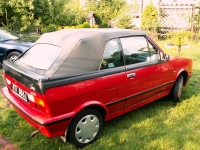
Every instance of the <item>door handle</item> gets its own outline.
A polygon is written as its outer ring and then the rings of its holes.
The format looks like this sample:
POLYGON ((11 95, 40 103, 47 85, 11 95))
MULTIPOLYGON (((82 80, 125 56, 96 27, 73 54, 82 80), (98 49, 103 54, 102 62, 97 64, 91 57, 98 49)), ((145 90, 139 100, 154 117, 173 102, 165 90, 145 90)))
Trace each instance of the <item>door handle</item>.
POLYGON ((136 74, 134 73, 130 73, 126 75, 128 76, 126 77, 131 78, 136 76, 136 74))

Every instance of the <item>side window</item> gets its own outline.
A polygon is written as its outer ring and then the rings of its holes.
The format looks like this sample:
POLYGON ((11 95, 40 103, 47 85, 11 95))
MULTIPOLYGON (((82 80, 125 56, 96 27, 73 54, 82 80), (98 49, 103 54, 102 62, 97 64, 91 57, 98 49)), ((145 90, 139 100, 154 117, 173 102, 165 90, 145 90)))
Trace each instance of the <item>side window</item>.
POLYGON ((103 56, 102 61, 100 68, 102 71, 102 69, 106 69, 110 68, 119 67, 124 65, 123 60, 123 55, 122 51, 119 50, 118 43, 116 39, 112 39, 114 40, 110 40, 106 45, 103 56))
POLYGON ((150 53, 149 54, 149 58, 148 56, 147 61, 150 61, 159 60, 158 50, 149 42, 148 42, 150 53))
POLYGON ((122 45, 124 53, 124 57, 126 65, 128 65, 138 63, 150 61, 153 59, 153 55, 157 53, 153 46, 149 43, 148 44, 146 38, 142 36, 136 36, 134 37, 120 38, 122 45), (149 47, 148 45, 149 44, 149 47))

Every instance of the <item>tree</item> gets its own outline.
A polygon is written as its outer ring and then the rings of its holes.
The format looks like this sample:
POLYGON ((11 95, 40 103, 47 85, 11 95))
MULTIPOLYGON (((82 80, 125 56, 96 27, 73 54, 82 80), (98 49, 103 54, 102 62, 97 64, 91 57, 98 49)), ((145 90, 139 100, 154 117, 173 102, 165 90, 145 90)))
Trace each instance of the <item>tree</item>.
POLYGON ((34 18, 36 20, 40 20, 39 23, 40 21, 42 25, 48 25, 53 22, 52 21, 53 16, 51 15, 53 15, 51 11, 51 5, 49 0, 33 0, 33 2, 34 10, 33 8, 34 18))
POLYGON ((126 5, 125 0, 88 0, 87 7, 87 8, 89 12, 93 12, 96 18, 97 25, 98 24, 108 24, 111 20, 117 16, 120 10, 121 9, 126 5))
POLYGON ((65 4, 63 14, 64 17, 63 22, 64 25, 73 26, 80 25, 78 24, 82 24, 86 21, 85 17, 86 19, 87 13, 82 9, 81 8, 79 2, 79 0, 70 0, 69 2, 65 4))
POLYGON ((130 15, 126 14, 124 15, 119 19, 117 23, 117 27, 120 28, 130 29, 134 28, 134 25, 132 23, 132 19, 130 15))
POLYGON ((12 16, 14 16, 14 12, 13 10, 7 1, 3 0, 0 0, 0 11, 1 21, 1 25, 5 27, 10 27, 12 25, 13 21, 12 19, 11 21, 12 16))
POLYGON ((142 30, 149 31, 153 30, 157 30, 159 26, 158 16, 158 12, 156 8, 153 4, 152 1, 145 7, 145 8, 142 14, 142 18, 141 25, 142 30))
POLYGON ((139 10, 139 3, 138 5, 137 0, 132 0, 133 2, 131 7, 135 10, 139 10))
POLYGON ((0 0, 0 12, 2 15, 3 16, 2 25, 10 28, 15 26, 16 24, 21 28, 18 30, 23 31, 24 31, 28 29, 28 25, 29 26, 32 24, 33 20, 33 15, 32 11, 33 9, 32 0, 10 0, 4 1, 6 0, 0 0))
POLYGON ((34 9, 33 11, 34 13, 35 25, 41 27, 43 32, 50 32, 55 30, 59 27, 57 26, 74 26, 80 24, 81 24, 85 21, 84 16, 84 11, 80 8, 79 1, 80 0, 42 0, 44 1, 38 0, 33 0, 34 9))

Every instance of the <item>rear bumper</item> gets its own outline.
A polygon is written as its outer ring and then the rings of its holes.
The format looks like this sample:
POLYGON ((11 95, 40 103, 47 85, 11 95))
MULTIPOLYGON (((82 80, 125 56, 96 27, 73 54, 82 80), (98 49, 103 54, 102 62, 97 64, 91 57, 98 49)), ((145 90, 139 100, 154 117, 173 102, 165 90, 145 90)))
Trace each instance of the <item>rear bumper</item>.
POLYGON ((22 102, 9 91, 7 87, 4 87, 2 90, 3 93, 6 98, 10 101, 14 108, 18 113, 21 116, 27 121, 35 128, 39 129, 39 131, 49 138, 57 136, 60 136, 65 134, 65 130, 66 130, 70 122, 73 115, 72 113, 70 114, 65 114, 61 116, 51 117, 44 116, 44 115, 39 113, 33 109, 29 107, 22 102))

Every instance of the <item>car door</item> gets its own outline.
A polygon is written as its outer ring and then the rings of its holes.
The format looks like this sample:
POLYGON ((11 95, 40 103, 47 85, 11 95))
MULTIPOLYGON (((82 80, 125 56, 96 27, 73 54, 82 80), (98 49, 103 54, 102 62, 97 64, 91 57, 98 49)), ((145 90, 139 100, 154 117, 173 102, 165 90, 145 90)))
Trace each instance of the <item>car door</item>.
POLYGON ((126 101, 125 108, 139 103, 151 99, 152 97, 156 97, 156 95, 160 94, 166 90, 167 90, 168 83, 170 78, 169 65, 167 61, 168 60, 161 60, 160 54, 161 52, 149 42, 145 36, 134 36, 130 37, 120 38, 124 54, 124 58, 126 67, 126 78, 127 82, 126 87, 126 96, 127 100, 126 101))
POLYGON ((108 42, 105 48, 100 68, 100 72, 105 74, 101 77, 95 80, 98 80, 99 86, 102 86, 103 91, 105 99, 103 100, 102 100, 105 104, 108 110, 108 115, 124 109, 126 92, 125 90, 126 88, 126 76, 122 50, 119 47, 119 39, 113 39, 109 41, 108 42))

